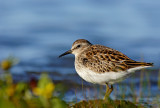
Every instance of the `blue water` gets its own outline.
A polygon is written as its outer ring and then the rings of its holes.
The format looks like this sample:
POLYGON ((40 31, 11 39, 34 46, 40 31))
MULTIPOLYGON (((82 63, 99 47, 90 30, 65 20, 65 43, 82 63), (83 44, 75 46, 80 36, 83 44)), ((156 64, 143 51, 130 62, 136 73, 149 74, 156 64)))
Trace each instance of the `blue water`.
MULTIPOLYGON (((1 61, 10 55, 14 55, 16 57, 20 60, 19 64, 17 65, 11 70, 17 79, 22 80, 26 80, 33 75, 27 74, 33 72, 41 72, 46 71, 52 73, 51 77, 55 80, 62 80, 75 81, 79 84, 81 84, 81 79, 77 75, 74 69, 74 56, 71 55, 61 59, 57 58, 60 54, 69 49, 74 41, 78 39, 83 38, 88 40, 94 44, 101 44, 106 46, 111 47, 122 52, 127 55, 131 58, 138 61, 142 60, 148 62, 152 62, 156 65, 152 69, 158 70, 160 66, 160 20, 160 1, 156 0, 152 1, 146 0, 141 1, 137 0, 132 1, 122 0, 121 1, 117 0, 113 1, 103 0, 95 1, 97 0, 82 0, 78 1, 72 0, 67 1, 65 0, 22 0, 14 0, 14 2, 9 0, 0 1, 0 58, 1 61), (66 77, 66 75, 70 75, 72 77, 66 77)), ((157 82, 157 77, 158 71, 156 71, 152 77, 151 73, 151 78, 153 82, 157 82)), ((156 84, 154 84, 153 91, 159 92, 156 84)), ((139 78, 135 81, 139 82, 139 78)))

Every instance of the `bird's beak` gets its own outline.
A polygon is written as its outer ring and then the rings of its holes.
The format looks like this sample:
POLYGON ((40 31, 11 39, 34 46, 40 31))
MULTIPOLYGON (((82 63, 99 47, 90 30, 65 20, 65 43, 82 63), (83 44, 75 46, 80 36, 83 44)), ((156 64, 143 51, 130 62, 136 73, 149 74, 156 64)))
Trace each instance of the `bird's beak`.
POLYGON ((68 54, 71 54, 73 52, 70 50, 68 51, 67 51, 59 56, 59 58, 68 54))

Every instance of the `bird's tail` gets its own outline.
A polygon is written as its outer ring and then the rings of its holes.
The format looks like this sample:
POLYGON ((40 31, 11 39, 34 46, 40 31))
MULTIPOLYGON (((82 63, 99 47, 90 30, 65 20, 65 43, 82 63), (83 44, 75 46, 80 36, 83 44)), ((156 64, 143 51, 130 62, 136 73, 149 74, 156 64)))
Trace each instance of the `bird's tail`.
POLYGON ((128 61, 126 62, 129 67, 130 68, 139 67, 143 66, 142 67, 144 66, 145 67, 152 67, 153 65, 153 63, 140 62, 134 61, 128 61))

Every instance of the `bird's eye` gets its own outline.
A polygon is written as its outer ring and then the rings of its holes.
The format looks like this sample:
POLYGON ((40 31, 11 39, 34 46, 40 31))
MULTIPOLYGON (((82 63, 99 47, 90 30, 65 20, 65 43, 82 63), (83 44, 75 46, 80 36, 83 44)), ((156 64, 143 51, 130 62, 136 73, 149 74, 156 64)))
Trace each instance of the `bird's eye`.
POLYGON ((81 47, 81 45, 78 45, 77 48, 81 47))

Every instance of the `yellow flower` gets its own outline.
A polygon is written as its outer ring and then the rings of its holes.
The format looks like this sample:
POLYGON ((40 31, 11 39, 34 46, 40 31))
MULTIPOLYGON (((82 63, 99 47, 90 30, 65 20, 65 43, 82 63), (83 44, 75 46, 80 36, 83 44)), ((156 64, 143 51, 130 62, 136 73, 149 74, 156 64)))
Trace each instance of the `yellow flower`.
POLYGON ((5 60, 1 62, 1 67, 3 70, 7 70, 11 68, 12 64, 12 62, 8 60, 5 60))
POLYGON ((49 92, 53 92, 53 91, 55 87, 53 83, 51 82, 47 84, 45 88, 45 90, 49 92))
POLYGON ((49 82, 51 83, 48 83, 44 89, 43 94, 43 96, 47 98, 51 98, 52 96, 53 91, 55 87, 53 83, 49 82))
POLYGON ((48 82, 50 83, 46 84, 44 88, 39 88, 37 87, 33 89, 33 93, 38 96, 42 96, 46 98, 51 98, 52 96, 53 91, 54 91, 55 86, 52 82, 48 82))
POLYGON ((33 93, 38 96, 40 96, 42 93, 42 89, 37 87, 36 86, 33 90, 33 93))
POLYGON ((15 87, 16 86, 12 85, 6 88, 6 92, 7 96, 13 96, 15 92, 15 87))

